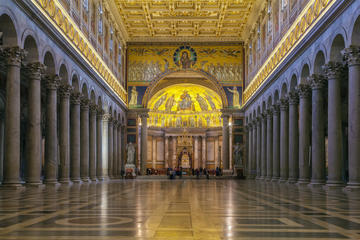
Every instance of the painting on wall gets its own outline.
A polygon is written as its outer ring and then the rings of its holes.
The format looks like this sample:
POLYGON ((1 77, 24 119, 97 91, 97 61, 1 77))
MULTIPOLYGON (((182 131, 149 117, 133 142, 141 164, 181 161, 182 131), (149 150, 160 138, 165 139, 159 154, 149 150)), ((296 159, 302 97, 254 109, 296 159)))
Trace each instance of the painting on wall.
POLYGON ((142 106, 142 100, 145 93, 147 87, 145 86, 128 86, 128 99, 129 107, 132 108, 141 108, 142 106))
POLYGON ((148 85, 152 81, 167 72, 186 69, 191 69, 205 72, 217 79, 220 83, 228 85, 235 85, 242 86, 243 76, 243 46, 239 44, 229 45, 211 45, 207 46, 201 45, 172 45, 129 45, 127 53, 128 55, 128 73, 127 78, 129 83, 139 83, 148 85))
POLYGON ((225 92, 227 97, 229 107, 236 108, 240 108, 242 103, 242 87, 234 86, 230 86, 228 87, 224 87, 225 92))

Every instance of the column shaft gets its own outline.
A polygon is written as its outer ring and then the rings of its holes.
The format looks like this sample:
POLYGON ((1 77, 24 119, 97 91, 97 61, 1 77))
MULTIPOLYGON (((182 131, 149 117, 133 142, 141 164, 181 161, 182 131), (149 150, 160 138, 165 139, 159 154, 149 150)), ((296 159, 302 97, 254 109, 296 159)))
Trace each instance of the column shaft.
POLYGON ((267 175, 266 177, 267 181, 270 181, 273 175, 273 160, 272 162, 273 156, 273 114, 271 110, 268 110, 267 115, 267 149, 266 153, 267 159, 267 175))
POLYGON ((104 114, 102 120, 102 142, 101 140, 102 150, 101 148, 102 154, 101 164, 102 170, 102 179, 104 180, 108 180, 109 176, 108 163, 109 165, 109 158, 111 154, 109 152, 109 122, 111 119, 111 115, 109 114, 104 114))
POLYGON ((261 177, 261 119, 259 116, 257 119, 257 128, 256 132, 257 136, 256 151, 256 179, 260 179, 261 177))
POLYGON ((248 143, 249 141, 248 146, 248 162, 247 160, 248 165, 248 169, 247 174, 248 178, 251 178, 252 174, 251 173, 251 169, 253 158, 252 149, 253 145, 252 134, 252 125, 253 124, 249 123, 248 128, 248 136, 249 134, 248 143))
POLYGON ((280 182, 286 182, 288 179, 289 169, 288 171, 289 159, 288 161, 289 153, 289 131, 288 110, 288 100, 286 99, 281 99, 280 114, 281 119, 280 130, 280 182))
POLYGON ((229 154, 229 116, 230 115, 222 113, 223 123, 223 129, 222 147, 222 155, 223 169, 227 170, 228 168, 229 170, 229 163, 230 159, 229 154))
POLYGON ((146 174, 146 170, 147 152, 147 118, 149 117, 147 113, 143 113, 142 115, 141 113, 141 124, 142 122, 141 129, 141 171, 142 175, 144 175, 146 174))
POLYGON ((97 133, 97 105, 92 104, 90 107, 90 116, 89 135, 89 172, 90 180, 95 181, 96 181, 96 163, 97 151, 96 153, 97 148, 96 143, 97 145, 96 131, 97 133))
POLYGON ((298 179, 299 175, 299 128, 298 123, 299 119, 298 112, 298 103, 299 105, 298 95, 296 91, 292 91, 291 93, 290 91, 289 106, 289 183, 296 183, 298 179))
POLYGON ((59 135, 59 141, 60 161, 59 182, 64 183, 69 183, 70 179, 69 174, 70 176, 70 95, 73 88, 69 85, 63 85, 59 88, 60 98, 60 112, 59 135))
POLYGON ((3 49, 3 54, 5 55, 7 63, 6 90, 5 122, 5 152, 3 169, 4 173, 3 185, 12 186, 19 186, 20 184, 20 136, 20 71, 21 61, 25 55, 24 51, 18 47, 3 49))
POLYGON ((261 123, 262 121, 261 134, 261 175, 260 179, 265 180, 267 173, 266 175, 267 167, 267 157, 266 153, 267 147, 267 141, 266 143, 267 137, 266 135, 267 131, 267 118, 265 113, 264 115, 263 113, 261 123))
POLYGON ((255 178, 257 173, 257 124, 256 120, 254 120, 252 130, 252 136, 253 134, 252 141, 253 139, 252 152, 251 169, 251 178, 255 178))
POLYGON ((322 76, 314 75, 311 77, 312 95, 312 173, 311 184, 324 184, 325 182, 325 124, 323 116, 324 116, 324 98, 322 93, 324 85, 324 79, 322 76))
POLYGON ((72 181, 76 183, 80 182, 80 93, 76 92, 74 92, 71 97, 71 110, 70 123, 71 127, 70 131, 71 135, 70 134, 71 139, 70 150, 70 177, 72 181))
POLYGON ((40 181, 41 173, 41 142, 42 138, 41 131, 41 87, 40 83, 41 77, 41 73, 44 69, 43 65, 39 63, 31 63, 33 64, 28 64, 27 68, 29 75, 28 100, 28 116, 27 139, 27 167, 26 182, 29 184, 41 184, 41 179, 40 181))
POLYGON ((113 178, 113 120, 111 117, 108 122, 108 174, 109 178, 113 178))
POLYGON ((98 180, 102 180, 104 179, 103 172, 103 162, 102 158, 103 156, 102 145, 103 137, 102 133, 103 127, 103 112, 101 108, 101 107, 98 106, 97 113, 96 133, 96 176, 98 180))
POLYGON ((117 134, 118 140, 117 147, 118 145, 117 154, 117 161, 118 165, 117 170, 117 175, 120 179, 121 175, 122 165, 122 142, 121 131, 122 125, 121 127, 120 120, 118 125, 117 132, 118 130, 117 134))
POLYGON ((57 88, 60 82, 60 78, 57 76, 53 77, 46 77, 47 84, 46 105, 46 120, 45 151, 45 183, 50 183, 52 184, 57 183, 57 164, 58 166, 57 159, 57 125, 57 88))
POLYGON ((164 149, 165 148, 164 150, 165 154, 164 158, 165 162, 165 167, 166 169, 169 168, 169 137, 167 136, 165 136, 165 145, 164 149))
POLYGON ((157 141, 155 136, 153 136, 152 139, 152 168, 155 169, 156 167, 157 150, 156 141, 157 141))
POLYGON ((277 104, 273 105, 273 170, 272 181, 277 182, 280 178, 280 115, 280 111, 279 106, 280 105, 277 104))
POLYGON ((207 167, 206 164, 207 157, 206 154, 207 153, 206 150, 206 136, 203 136, 202 139, 202 157, 201 166, 202 168, 206 168, 207 167))
POLYGON ((349 103, 348 110, 349 114, 348 119, 348 124, 349 164, 349 177, 348 188, 360 188, 360 126, 360 46, 352 46, 344 50, 343 53, 345 56, 348 63, 349 71, 349 103))
POLYGON ((84 97, 81 100, 81 114, 80 119, 81 123, 80 128, 81 149, 80 156, 81 161, 80 172, 81 180, 85 182, 89 182, 89 100, 84 97))
POLYGON ((118 144, 117 139, 118 141, 117 131, 118 125, 118 121, 114 121, 113 130, 113 177, 115 178, 119 177, 117 176, 118 162, 118 144))
POLYGON ((310 175, 309 155, 310 147, 310 137, 311 133, 310 131, 311 117, 310 113, 311 105, 311 87, 307 84, 299 84, 297 88, 300 98, 300 103, 299 110, 300 108, 299 125, 300 130, 299 133, 299 177, 298 184, 305 184, 309 183, 310 175))

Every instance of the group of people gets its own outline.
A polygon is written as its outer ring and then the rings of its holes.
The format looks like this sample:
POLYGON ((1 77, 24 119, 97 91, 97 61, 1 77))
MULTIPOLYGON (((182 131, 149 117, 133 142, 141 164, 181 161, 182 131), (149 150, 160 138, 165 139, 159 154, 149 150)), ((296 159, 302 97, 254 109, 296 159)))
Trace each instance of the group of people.
MULTIPOLYGON (((199 178, 202 176, 206 176, 207 179, 209 179, 210 175, 215 176, 222 176, 222 170, 219 166, 215 169, 209 170, 205 168, 200 167, 200 168, 193 169, 193 167, 190 171, 186 171, 186 173, 190 174, 199 178)), ((183 167, 177 167, 175 168, 168 168, 167 171, 167 175, 168 175, 170 179, 175 179, 177 175, 181 179, 184 172, 182 168, 183 167)))

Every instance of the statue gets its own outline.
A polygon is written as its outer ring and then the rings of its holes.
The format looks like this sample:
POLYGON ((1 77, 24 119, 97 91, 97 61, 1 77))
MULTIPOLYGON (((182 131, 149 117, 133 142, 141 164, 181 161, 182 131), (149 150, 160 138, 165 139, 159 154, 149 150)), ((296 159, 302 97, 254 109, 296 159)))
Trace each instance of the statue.
POLYGON ((242 158, 242 148, 240 144, 241 143, 236 143, 235 147, 234 145, 233 156, 234 156, 235 166, 241 166, 243 165, 242 158))
POLYGON ((129 104, 130 105, 137 105, 138 92, 136 91, 136 87, 134 87, 136 86, 132 87, 131 94, 131 98, 129 104))
POLYGON ((174 93, 166 102, 165 107, 165 109, 167 112, 171 112, 171 110, 175 102, 174 95, 174 93))
POLYGON ((159 107, 163 104, 167 97, 167 93, 161 97, 155 104, 153 108, 154 111, 157 111, 159 107))
POLYGON ((228 88, 228 91, 232 93, 233 93, 233 107, 236 108, 240 108, 240 96, 238 91, 236 87, 234 85, 233 89, 228 88))
POLYGON ((198 102, 203 112, 204 111, 208 111, 208 106, 204 98, 202 97, 197 93, 197 95, 196 99, 198 102))
POLYGON ((134 165, 135 159, 135 147, 132 143, 131 141, 126 147, 127 151, 127 160, 126 165, 134 165))

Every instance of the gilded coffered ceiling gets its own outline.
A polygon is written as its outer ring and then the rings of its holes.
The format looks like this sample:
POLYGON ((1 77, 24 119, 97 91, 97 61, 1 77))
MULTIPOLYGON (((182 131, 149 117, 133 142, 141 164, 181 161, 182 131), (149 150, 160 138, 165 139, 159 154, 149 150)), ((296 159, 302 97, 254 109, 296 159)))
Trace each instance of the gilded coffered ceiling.
POLYGON ((246 27, 250 13, 253 11, 255 0, 114 0, 119 14, 119 17, 128 37, 128 41, 137 42, 165 41, 239 41, 246 27))

